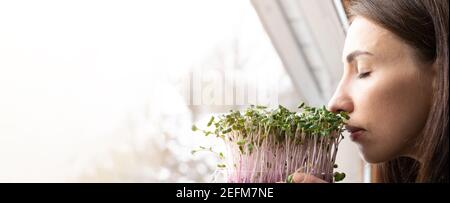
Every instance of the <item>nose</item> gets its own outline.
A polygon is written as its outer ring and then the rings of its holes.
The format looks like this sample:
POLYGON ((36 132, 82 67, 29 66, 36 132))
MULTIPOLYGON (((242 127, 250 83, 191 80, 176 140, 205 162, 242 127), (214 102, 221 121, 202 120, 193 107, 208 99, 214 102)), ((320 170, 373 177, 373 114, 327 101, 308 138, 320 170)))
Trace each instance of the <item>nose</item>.
POLYGON ((329 102, 327 106, 328 110, 332 112, 337 113, 343 111, 348 113, 352 113, 354 110, 354 105, 353 101, 351 97, 348 93, 347 88, 343 85, 342 80, 329 102))

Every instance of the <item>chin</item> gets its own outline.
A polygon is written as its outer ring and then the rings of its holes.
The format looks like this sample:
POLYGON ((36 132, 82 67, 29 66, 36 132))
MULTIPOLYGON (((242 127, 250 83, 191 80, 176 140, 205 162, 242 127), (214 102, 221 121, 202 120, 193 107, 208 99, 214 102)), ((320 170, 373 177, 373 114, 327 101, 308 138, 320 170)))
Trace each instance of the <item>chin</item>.
POLYGON ((375 152, 369 153, 366 152, 360 151, 360 155, 365 162, 372 164, 376 164, 384 162, 388 160, 389 160, 382 156, 381 157, 379 153, 373 153, 375 152))

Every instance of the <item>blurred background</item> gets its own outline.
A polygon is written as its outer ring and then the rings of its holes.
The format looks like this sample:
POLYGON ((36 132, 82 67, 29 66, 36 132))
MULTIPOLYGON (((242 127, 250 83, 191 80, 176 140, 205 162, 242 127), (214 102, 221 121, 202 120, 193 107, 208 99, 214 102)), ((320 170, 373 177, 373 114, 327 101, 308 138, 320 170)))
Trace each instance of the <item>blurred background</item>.
MULTIPOLYGON (((282 105, 292 110, 302 101, 315 106, 326 105, 337 85, 342 73, 341 52, 344 42, 347 25, 344 2, 337 0, 164 0, 81 0, 77 1, 45 0, 38 1, 24 0, 7 1, 0 0, 0 182, 210 182, 216 166, 216 158, 206 153, 190 154, 191 150, 199 146, 213 146, 219 149, 223 147, 220 141, 191 131, 192 124, 205 125, 210 117, 234 109, 241 109, 253 104, 272 106, 282 105)), ((346 182, 370 182, 370 168, 360 159, 357 148, 348 138, 341 142, 337 160, 340 170, 347 174, 346 182)))

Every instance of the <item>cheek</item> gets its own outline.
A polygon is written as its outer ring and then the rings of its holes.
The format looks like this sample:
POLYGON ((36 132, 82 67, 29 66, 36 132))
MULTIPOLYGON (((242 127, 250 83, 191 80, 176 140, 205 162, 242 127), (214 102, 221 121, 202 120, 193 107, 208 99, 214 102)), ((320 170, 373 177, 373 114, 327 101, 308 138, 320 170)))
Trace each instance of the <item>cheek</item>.
POLYGON ((431 101, 431 92, 427 81, 420 80, 415 73, 406 73, 392 72, 381 75, 375 76, 369 80, 362 81, 358 91, 363 92, 355 103, 355 110, 363 125, 366 125, 368 132, 367 140, 360 145, 361 151, 368 161, 375 162, 385 161, 393 158, 408 150, 411 145, 410 141, 420 134, 425 124, 428 114, 431 101))

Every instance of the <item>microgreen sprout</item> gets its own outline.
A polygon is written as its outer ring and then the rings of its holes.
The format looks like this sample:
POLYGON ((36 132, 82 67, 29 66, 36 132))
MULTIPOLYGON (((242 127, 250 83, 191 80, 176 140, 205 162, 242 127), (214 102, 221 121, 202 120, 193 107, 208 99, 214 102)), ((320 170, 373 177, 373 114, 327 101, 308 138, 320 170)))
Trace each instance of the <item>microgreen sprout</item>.
POLYGON ((205 136, 214 135, 225 142, 227 151, 227 159, 222 152, 214 152, 211 147, 202 147, 192 152, 207 151, 215 153, 221 160, 227 162, 216 165, 220 168, 227 170, 228 182, 278 182, 282 180, 292 182, 291 174, 297 171, 308 174, 312 174, 329 182, 336 182, 341 180, 345 177, 344 173, 333 172, 338 167, 335 163, 339 143, 343 138, 343 126, 349 118, 346 112, 332 113, 323 106, 319 108, 311 107, 301 102, 298 106, 299 112, 292 112, 280 105, 273 109, 258 105, 252 105, 242 112, 234 110, 216 117, 212 116, 206 125, 209 130, 201 130, 196 125, 191 126, 193 131, 201 131, 205 136))

